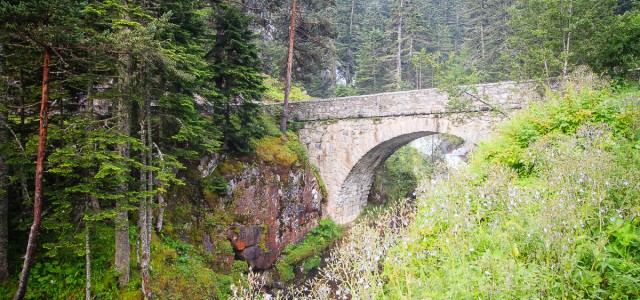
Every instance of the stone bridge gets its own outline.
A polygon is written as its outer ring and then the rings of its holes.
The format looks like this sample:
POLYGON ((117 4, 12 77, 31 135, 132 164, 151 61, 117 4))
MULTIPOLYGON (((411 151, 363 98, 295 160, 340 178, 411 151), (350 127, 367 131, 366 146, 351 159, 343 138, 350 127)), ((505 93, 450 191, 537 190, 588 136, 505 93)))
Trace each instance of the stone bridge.
POLYGON ((464 111, 452 111, 449 107, 447 94, 436 89, 431 89, 360 96, 291 103, 289 115, 292 120, 302 122, 298 137, 308 150, 310 161, 319 168, 319 172, 325 184, 328 196, 324 213, 338 223, 342 224, 351 222, 357 217, 366 203, 376 169, 392 154, 402 146, 418 138, 434 134, 444 133, 457 136, 472 144, 476 144, 490 133, 495 123, 503 119, 503 114, 497 113, 494 108, 498 108, 502 111, 519 108, 529 97, 532 85, 528 83, 505 82, 501 83, 479 85, 471 89, 468 99, 473 103, 464 111))

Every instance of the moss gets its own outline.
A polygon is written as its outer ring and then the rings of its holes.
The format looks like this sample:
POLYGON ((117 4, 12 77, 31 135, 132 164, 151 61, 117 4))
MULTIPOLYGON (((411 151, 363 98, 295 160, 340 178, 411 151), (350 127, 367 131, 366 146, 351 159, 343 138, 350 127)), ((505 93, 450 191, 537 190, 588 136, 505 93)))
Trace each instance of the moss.
POLYGON ((327 120, 322 120, 321 123, 325 125, 328 125, 337 123, 340 120, 338 119, 325 119, 327 120))
POLYGON ((219 287, 217 281, 229 276, 214 273, 203 261, 203 253, 192 246, 175 239, 167 237, 161 240, 154 240, 152 243, 152 251, 155 253, 163 253, 163 255, 152 255, 151 267, 153 271, 152 289, 158 299, 179 298, 188 295, 193 298, 225 299, 230 296, 230 291, 226 291, 224 287, 219 287), (212 281, 215 287, 212 289, 212 281))
POLYGON ((317 267, 320 266, 321 262, 321 257, 319 256, 314 256, 314 257, 307 259, 303 264, 303 268, 304 272, 308 272, 317 267))
POLYGON ((287 263, 283 261, 282 261, 277 264, 276 265, 276 272, 280 281, 284 282, 288 282, 292 280, 295 276, 294 275, 293 267, 287 263))
POLYGON ((264 162, 273 163, 285 167, 289 167, 297 161, 299 157, 295 151, 293 151, 285 145, 287 139, 280 137, 265 137, 255 142, 256 156, 257 154, 258 159, 264 162))
POLYGON ((226 177, 234 177, 238 175, 244 168, 245 164, 236 158, 231 158, 224 160, 218 167, 220 174, 226 177))
POLYGON ((239 260, 235 260, 233 264, 231 269, 232 271, 232 273, 246 273, 249 271, 249 267, 247 262, 245 261, 239 260))
POLYGON ((290 245, 286 246, 283 252, 286 256, 276 265, 276 271, 281 281, 287 282, 293 278, 293 266, 303 264, 303 269, 309 271, 320 264, 320 254, 340 238, 343 233, 343 229, 328 218, 319 222, 321 223, 309 233, 302 242, 297 245, 290 245))
MULTIPOLYGON (((284 83, 270 76, 266 75, 265 76, 263 83, 266 89, 262 96, 262 100, 266 102, 270 102, 274 103, 283 102, 284 96, 284 83)), ((314 99, 307 94, 304 90, 294 84, 293 84, 290 91, 289 100, 292 102, 309 100, 314 99)))
POLYGON ((234 250, 232 245, 230 241, 229 241, 225 239, 221 240, 216 243, 215 244, 215 249, 216 255, 221 256, 233 256, 234 254, 234 250))
POLYGON ((120 294, 120 299, 125 300, 143 300, 144 298, 144 296, 141 291, 127 291, 120 294))
POLYGON ((266 253, 270 252, 269 251, 269 250, 266 246, 266 240, 268 229, 268 227, 264 224, 260 224, 261 232, 259 247, 266 253))
POLYGON ((328 194, 326 187, 326 186, 320 175, 318 167, 314 166, 312 166, 312 169, 319 186, 323 197, 325 199, 327 198, 328 194))

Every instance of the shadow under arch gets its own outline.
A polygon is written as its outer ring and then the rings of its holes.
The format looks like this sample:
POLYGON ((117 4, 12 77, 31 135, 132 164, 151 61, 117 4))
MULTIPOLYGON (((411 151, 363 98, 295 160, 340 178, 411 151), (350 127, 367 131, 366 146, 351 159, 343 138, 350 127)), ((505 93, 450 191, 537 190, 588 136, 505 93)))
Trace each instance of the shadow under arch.
POLYGON ((347 223, 355 220, 367 202, 376 171, 390 156, 403 146, 417 139, 432 135, 441 134, 440 132, 428 131, 419 131, 398 136, 383 142, 379 144, 366 153, 351 169, 340 189, 338 196, 338 202, 343 203, 342 210, 339 214, 342 219, 337 221, 341 223, 347 223))

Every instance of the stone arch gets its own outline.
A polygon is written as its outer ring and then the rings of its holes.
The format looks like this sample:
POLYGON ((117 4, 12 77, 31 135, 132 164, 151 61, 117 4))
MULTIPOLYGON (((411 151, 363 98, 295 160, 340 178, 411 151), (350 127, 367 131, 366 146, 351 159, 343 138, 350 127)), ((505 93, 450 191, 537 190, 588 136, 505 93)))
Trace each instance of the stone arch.
POLYGON ((434 134, 438 134, 437 132, 421 131, 398 136, 377 145, 361 158, 352 168, 341 187, 338 195, 338 199, 352 199, 352 201, 346 202, 340 209, 343 211, 337 214, 348 220, 355 219, 364 206, 367 202, 376 171, 388 158, 400 148, 405 145, 416 139, 434 134))
POLYGON ((376 118, 348 119, 329 121, 308 122, 299 133, 301 142, 307 147, 310 161, 318 167, 328 193, 324 214, 340 224, 349 223, 357 217, 366 202, 376 168, 400 147, 418 138, 430 135, 443 133, 457 136, 469 143, 474 144, 489 134, 496 118, 477 118, 460 124, 450 121, 456 119, 446 114, 438 114, 376 118))

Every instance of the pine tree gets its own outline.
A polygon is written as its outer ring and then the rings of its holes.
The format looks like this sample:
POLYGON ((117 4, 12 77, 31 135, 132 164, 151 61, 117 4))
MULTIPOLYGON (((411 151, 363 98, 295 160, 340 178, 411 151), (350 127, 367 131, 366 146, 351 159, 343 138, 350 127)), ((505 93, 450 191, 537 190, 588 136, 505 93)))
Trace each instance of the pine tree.
POLYGON ((600 47, 597 31, 611 23, 616 6, 616 1, 612 0, 601 1, 591 0, 566 0, 560 1, 538 0, 517 0, 511 12, 512 17, 510 25, 514 29, 510 43, 518 55, 516 63, 521 77, 528 78, 543 76, 548 77, 568 74, 574 66, 594 61, 596 53, 595 48, 600 47))
POLYGON ((210 62, 210 70, 214 74, 211 80, 219 94, 214 101, 216 110, 214 121, 222 128, 223 140, 225 145, 229 150, 245 152, 250 150, 249 138, 261 135, 261 130, 254 117, 257 113, 258 107, 257 101, 260 97, 263 89, 259 66, 260 64, 257 47, 252 41, 255 35, 250 30, 251 19, 243 14, 233 5, 221 5, 214 15, 216 35, 215 41, 206 56, 210 62))
POLYGON ((9 277, 8 264, 8 213, 9 199, 8 195, 9 181, 9 176, 7 163, 9 150, 8 143, 10 139, 8 111, 8 79, 6 75, 6 54, 4 45, 0 43, 0 282, 4 282, 9 277))
POLYGON ((508 9, 512 4, 513 0, 471 0, 466 2, 464 7, 466 37, 464 43, 465 54, 467 54, 465 63, 487 73, 486 80, 493 81, 498 80, 508 67, 502 58, 509 53, 508 46, 509 31, 508 24, 509 16, 508 9))

